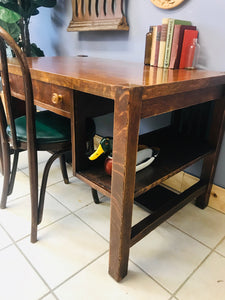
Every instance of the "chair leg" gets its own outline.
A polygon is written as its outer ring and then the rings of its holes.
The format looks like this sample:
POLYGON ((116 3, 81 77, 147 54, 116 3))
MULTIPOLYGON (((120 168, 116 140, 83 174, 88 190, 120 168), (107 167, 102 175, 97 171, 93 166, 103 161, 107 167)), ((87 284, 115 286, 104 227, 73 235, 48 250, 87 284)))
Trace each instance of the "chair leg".
POLYGON ((40 195, 38 210, 38 224, 40 224, 42 220, 44 204, 45 195, 47 182, 49 171, 52 164, 55 160, 56 158, 61 157, 64 152, 65 151, 62 151, 55 153, 50 157, 45 166, 42 179, 40 195))
POLYGON ((12 195, 11 194, 13 190, 15 179, 16 174, 17 170, 18 161, 19 155, 19 150, 15 150, 13 156, 13 164, 11 174, 8 190, 8 195, 12 195))
POLYGON ((96 190, 92 188, 91 190, 93 199, 96 204, 100 204, 101 202, 99 199, 98 195, 97 190, 96 190))
POLYGON ((63 178, 65 184, 69 184, 69 180, 67 171, 65 159, 65 155, 63 154, 59 157, 60 161, 60 165, 63 178))
POLYGON ((1 139, 0 141, 0 172, 3 176, 4 175, 3 172, 4 172, 3 169, 4 168, 3 165, 3 157, 2 148, 1 139))
POLYGON ((34 243, 37 241, 37 237, 38 215, 38 168, 37 157, 37 153, 35 149, 32 149, 28 150, 29 170, 30 191, 31 203, 31 242, 34 243))
POLYGON ((4 177, 3 182, 3 186, 1 198, 1 203, 0 207, 3 209, 6 208, 6 204, 7 200, 8 190, 10 178, 10 145, 7 143, 2 143, 2 149, 3 167, 3 171, 4 177))

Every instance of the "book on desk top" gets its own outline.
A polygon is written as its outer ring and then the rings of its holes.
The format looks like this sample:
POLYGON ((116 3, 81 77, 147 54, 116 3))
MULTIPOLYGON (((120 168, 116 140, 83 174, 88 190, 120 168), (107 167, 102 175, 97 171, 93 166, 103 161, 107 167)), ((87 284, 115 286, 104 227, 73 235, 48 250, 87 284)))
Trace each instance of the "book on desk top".
POLYGON ((157 28, 156 40, 155 53, 155 58, 153 66, 158 66, 158 62, 159 50, 161 35, 161 30, 162 26, 160 25, 158 25, 157 28))
POLYGON ((174 30, 175 25, 179 24, 182 25, 192 25, 190 21, 182 20, 177 19, 169 18, 168 24, 167 35, 165 49, 164 65, 164 68, 168 68, 170 63, 170 61, 171 51, 173 38, 174 30))
POLYGON ((155 25, 155 35, 153 36, 152 49, 150 63, 151 66, 157 66, 158 62, 159 46, 161 34, 161 25, 157 25, 156 27, 155 25))
POLYGON ((152 35, 152 41, 151 50, 150 61, 150 65, 153 65, 155 54, 156 37, 156 34, 157 26, 153 26, 152 35))
POLYGON ((185 68, 185 66, 188 56, 188 50, 190 49, 190 45, 193 43, 193 39, 197 38, 198 36, 198 31, 196 30, 189 30, 185 29, 184 32, 183 40, 182 44, 181 55, 180 59, 179 68, 185 68))
POLYGON ((161 34, 159 46, 158 63, 158 67, 163 67, 164 63, 165 49, 166 43, 167 33, 169 18, 163 18, 161 28, 161 34))
POLYGON ((172 43, 171 51, 169 68, 175 69, 179 68, 179 65, 182 47, 184 32, 184 30, 196 30, 196 26, 193 26, 183 25, 178 24, 174 26, 174 31, 172 43))

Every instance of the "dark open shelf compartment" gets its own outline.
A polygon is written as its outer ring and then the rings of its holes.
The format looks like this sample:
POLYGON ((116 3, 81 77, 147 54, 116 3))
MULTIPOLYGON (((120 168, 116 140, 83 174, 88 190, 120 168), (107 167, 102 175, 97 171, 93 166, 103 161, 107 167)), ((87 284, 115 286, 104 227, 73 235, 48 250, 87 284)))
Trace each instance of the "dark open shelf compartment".
MULTIPOLYGON (((182 135, 175 132, 172 127, 167 127, 141 136, 140 137, 139 143, 160 148, 160 153, 156 160, 148 167, 136 174, 135 197, 136 198, 145 193, 165 180, 213 152, 214 150, 209 144, 199 139, 182 135)), ((89 184, 93 188, 99 191, 105 195, 110 197, 111 187, 111 177, 105 174, 103 167, 103 161, 96 160, 88 169, 79 171, 77 172, 76 176, 89 184)))
POLYGON ((203 181, 200 181, 195 184, 180 194, 177 194, 161 186, 157 186, 146 193, 142 195, 135 199, 135 203, 143 208, 149 212, 149 215, 138 223, 133 226, 131 232, 130 246, 134 245, 137 242, 150 232, 183 207, 190 202, 205 192, 207 187, 203 181))

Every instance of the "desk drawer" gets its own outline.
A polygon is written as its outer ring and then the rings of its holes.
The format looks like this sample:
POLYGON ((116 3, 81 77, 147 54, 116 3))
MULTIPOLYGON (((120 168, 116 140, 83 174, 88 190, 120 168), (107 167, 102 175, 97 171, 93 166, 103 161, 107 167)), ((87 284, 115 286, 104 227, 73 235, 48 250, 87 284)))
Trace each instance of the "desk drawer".
MULTIPOLYGON (((71 107, 73 99, 73 90, 48 83, 46 83, 36 80, 32 80, 34 97, 35 104, 41 107, 52 111, 56 113, 70 118, 71 114, 71 107)), ((10 74, 10 82, 12 95, 16 97, 24 100, 24 93, 22 77, 17 75, 10 74)))

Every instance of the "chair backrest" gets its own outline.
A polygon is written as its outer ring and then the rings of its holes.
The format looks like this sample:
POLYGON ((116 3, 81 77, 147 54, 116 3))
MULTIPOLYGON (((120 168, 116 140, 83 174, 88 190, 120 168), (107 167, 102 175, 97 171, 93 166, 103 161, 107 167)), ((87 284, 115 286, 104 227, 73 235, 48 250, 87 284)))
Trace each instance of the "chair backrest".
POLYGON ((18 46, 12 37, 0 26, 0 52, 1 74, 3 94, 2 101, 0 101, 0 122, 1 138, 7 138, 5 130, 8 122, 11 130, 11 143, 14 149, 18 149, 18 144, 16 136, 16 132, 14 120, 14 116, 12 106, 12 99, 11 95, 8 68, 8 64, 6 52, 6 44, 10 46, 15 56, 15 60, 20 68, 23 80, 26 111, 26 117, 27 139, 28 143, 27 147, 36 147, 36 142, 35 117, 35 108, 33 98, 33 91, 31 77, 30 72, 26 58, 24 54, 18 46))

